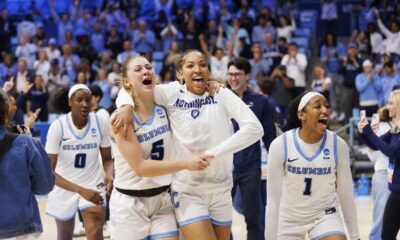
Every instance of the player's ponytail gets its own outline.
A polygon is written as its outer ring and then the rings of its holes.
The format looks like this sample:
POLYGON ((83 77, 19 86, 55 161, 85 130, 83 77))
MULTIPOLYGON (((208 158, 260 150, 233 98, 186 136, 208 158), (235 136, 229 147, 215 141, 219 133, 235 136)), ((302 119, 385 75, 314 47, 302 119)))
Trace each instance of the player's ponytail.
POLYGON ((287 113, 287 121, 285 125, 282 130, 285 132, 285 131, 289 131, 289 130, 301 127, 301 122, 298 118, 297 114, 298 110, 298 107, 302 98, 307 92, 305 92, 299 95, 294 99, 290 102, 287 113))
POLYGON ((58 113, 66 113, 70 112, 71 109, 68 103, 68 95, 70 87, 65 87, 58 89, 54 95, 53 99, 52 99, 51 103, 55 112, 58 113))

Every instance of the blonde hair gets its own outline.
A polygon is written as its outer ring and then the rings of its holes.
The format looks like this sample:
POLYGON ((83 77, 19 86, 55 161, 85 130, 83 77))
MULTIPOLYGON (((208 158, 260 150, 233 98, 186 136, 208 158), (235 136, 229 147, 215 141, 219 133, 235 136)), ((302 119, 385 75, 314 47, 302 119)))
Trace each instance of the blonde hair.
POLYGON ((395 90, 391 92, 389 99, 392 98, 393 104, 395 104, 396 108, 396 115, 394 119, 393 120, 394 124, 391 130, 392 133, 396 133, 399 132, 400 122, 400 90, 395 90))
MULTIPOLYGON (((185 62, 186 58, 187 55, 193 52, 197 52, 198 53, 205 59, 206 59, 205 55, 200 51, 196 49, 188 49, 180 56, 176 64, 176 71, 177 73, 182 70, 183 66, 185 62)), ((180 79, 181 84, 184 84, 185 82, 185 80, 184 79, 180 79)))
POLYGON ((119 81, 120 86, 121 86, 130 94, 133 99, 135 99, 135 96, 132 85, 128 82, 123 80, 128 78, 127 73, 127 68, 129 63, 134 60, 141 57, 144 58, 146 57, 139 55, 136 56, 132 56, 128 57, 124 64, 122 66, 120 76, 118 81, 119 81))

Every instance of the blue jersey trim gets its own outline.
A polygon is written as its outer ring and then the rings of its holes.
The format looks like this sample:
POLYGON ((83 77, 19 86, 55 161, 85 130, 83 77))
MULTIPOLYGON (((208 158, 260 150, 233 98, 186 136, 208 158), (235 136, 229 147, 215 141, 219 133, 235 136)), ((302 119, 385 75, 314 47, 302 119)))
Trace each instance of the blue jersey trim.
POLYGON ((321 153, 325 146, 327 135, 327 133, 324 134, 322 142, 319 148, 315 154, 310 157, 307 157, 303 152, 301 149, 300 145, 299 145, 297 137, 297 133, 296 129, 293 129, 293 135, 295 146, 297 150, 303 158, 307 160, 307 161, 311 161, 315 159, 321 153))
POLYGON ((135 125, 139 126, 150 125, 152 124, 154 120, 157 107, 158 106, 154 106, 153 109, 152 115, 150 119, 148 121, 144 122, 140 122, 138 118, 137 118, 135 113, 134 115, 134 119, 135 125))
POLYGON ((337 136, 338 135, 334 134, 334 155, 336 167, 338 164, 338 156, 337 141, 337 136))
POLYGON ((60 144, 61 145, 64 134, 63 127, 61 119, 58 119, 58 121, 60 125, 61 129, 61 133, 60 144))
POLYGON ((91 121, 90 114, 88 116, 88 121, 85 132, 83 133, 82 137, 79 137, 73 130, 71 123, 70 123, 68 115, 66 116, 67 120, 67 124, 69 129, 75 138, 80 139, 78 140, 83 140, 86 136, 90 129, 91 125, 91 121))
POLYGON ((171 231, 169 232, 161 233, 157 234, 153 234, 149 236, 146 238, 144 239, 152 240, 160 238, 171 237, 175 236, 179 236, 179 231, 171 231))
POLYGON ((316 237, 311 239, 312 240, 320 240, 320 239, 330 235, 341 235, 345 236, 347 235, 343 232, 339 231, 331 231, 326 233, 325 233, 316 237))
POLYGON ((100 133, 100 142, 102 140, 103 136, 99 122, 97 114, 95 114, 96 121, 98 128, 98 129, 100 133))
POLYGON ((65 218, 61 217, 58 217, 48 212, 45 212, 46 214, 47 215, 56 219, 56 220, 63 221, 68 221, 74 218, 75 218, 76 212, 76 210, 73 215, 68 217, 63 217, 65 218))
POLYGON ((232 221, 218 221, 211 218, 210 217, 211 222, 213 225, 222 226, 230 226, 232 225, 232 221))
POLYGON ((180 227, 186 225, 196 222, 204 220, 208 220, 210 219, 209 215, 203 215, 205 216, 200 216, 193 218, 183 221, 179 222, 178 223, 180 227))
POLYGON ((286 133, 287 132, 283 133, 284 148, 284 161, 286 164, 287 158, 287 144, 286 133))

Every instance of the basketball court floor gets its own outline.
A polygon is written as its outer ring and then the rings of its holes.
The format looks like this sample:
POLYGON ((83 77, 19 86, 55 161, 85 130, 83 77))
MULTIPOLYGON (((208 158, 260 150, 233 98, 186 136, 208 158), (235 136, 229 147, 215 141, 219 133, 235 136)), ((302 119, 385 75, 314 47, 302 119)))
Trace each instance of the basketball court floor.
MULTIPOLYGON (((368 239, 368 235, 369 233, 372 220, 372 198, 368 196, 366 197, 356 197, 356 204, 358 216, 358 220, 361 237, 361 239, 368 239)), ((46 204, 46 198, 41 198, 38 200, 40 209, 42 221, 44 226, 44 231, 39 239, 46 240, 51 240, 56 239, 56 226, 54 221, 52 217, 47 216, 44 212, 46 204)), ((233 224, 232 229, 235 240, 246 240, 246 228, 244 222, 244 218, 233 210, 233 224)), ((87 239, 84 237, 80 237, 78 238, 73 238, 76 239, 87 239)))

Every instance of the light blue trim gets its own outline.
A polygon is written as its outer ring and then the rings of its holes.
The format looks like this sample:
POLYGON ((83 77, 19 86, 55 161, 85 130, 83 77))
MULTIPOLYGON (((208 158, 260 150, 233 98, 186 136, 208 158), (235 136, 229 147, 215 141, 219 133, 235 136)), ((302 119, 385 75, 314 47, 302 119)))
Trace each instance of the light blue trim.
POLYGON ((336 167, 338 164, 338 157, 337 142, 337 136, 335 132, 334 134, 334 156, 336 167))
MULTIPOLYGON (((73 130, 71 123, 70 123, 68 115, 67 116, 67 124, 69 129, 73 135, 73 136, 79 140, 83 140, 85 138, 91 127, 91 122, 90 113, 88 116, 88 121, 85 132, 84 132, 82 137, 79 137, 73 130)), ((72 114, 71 117, 72 119, 72 114)))
POLYGON ((170 232, 155 234, 148 236, 147 239, 152 240, 160 238, 169 237, 175 236, 179 236, 179 231, 172 231, 170 232))
POLYGON ((59 221, 68 221, 74 218, 75 218, 76 212, 76 210, 73 215, 69 217, 64 218, 58 217, 54 215, 47 212, 45 212, 46 214, 47 215, 54 218, 59 221))
POLYGON ((310 157, 307 157, 302 151, 297 139, 297 134, 296 129, 293 129, 293 134, 295 146, 297 150, 300 154, 305 160, 310 161, 314 160, 317 156, 319 156, 323 149, 324 149, 326 141, 327 135, 327 133, 324 134, 322 142, 319 148, 315 154, 310 157))
POLYGON ((232 221, 218 221, 211 218, 210 217, 211 222, 213 225, 222 226, 230 226, 232 225, 232 221))
POLYGON ((284 148, 284 163, 286 163, 287 159, 287 142, 286 133, 287 132, 283 133, 284 148))
POLYGON ((153 109, 151 118, 148 121, 144 122, 140 122, 137 118, 135 113, 134 115, 134 121, 137 126, 151 125, 153 122, 155 118, 156 110, 157 106, 154 106, 153 109))
POLYGON ((178 222, 178 223, 180 227, 186 225, 190 224, 191 223, 197 222, 203 220, 208 220, 210 219, 209 215, 203 215, 205 216, 201 216, 193 218, 180 222, 178 222))
POLYGON ((318 240, 324 237, 331 235, 341 235, 346 236, 346 234, 342 232, 338 231, 330 231, 332 232, 328 232, 321 235, 317 237, 310 239, 313 240, 318 240))
POLYGON ((96 124, 97 122, 98 129, 100 133, 100 142, 102 140, 103 136, 99 122, 97 114, 94 114, 96 119, 96 124))
POLYGON ((61 127, 61 134, 60 145, 61 145, 64 134, 63 127, 61 119, 62 118, 58 119, 58 121, 61 127))

